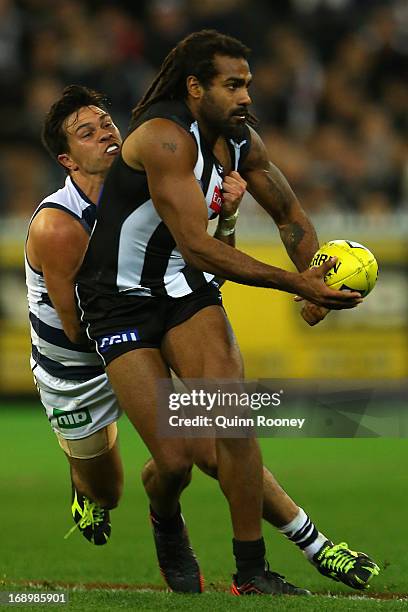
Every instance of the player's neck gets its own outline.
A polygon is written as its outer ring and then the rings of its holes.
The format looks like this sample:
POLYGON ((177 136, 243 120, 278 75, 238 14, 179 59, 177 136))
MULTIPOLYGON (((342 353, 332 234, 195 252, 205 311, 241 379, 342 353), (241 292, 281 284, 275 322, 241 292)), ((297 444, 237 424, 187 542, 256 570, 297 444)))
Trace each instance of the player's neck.
POLYGON ((97 175, 84 175, 77 173, 72 173, 71 178, 74 182, 90 201, 97 204, 104 181, 104 177, 97 175))
POLYGON ((208 145, 212 148, 213 150, 215 146, 221 135, 219 131, 216 131, 210 127, 203 121, 199 121, 199 125, 200 131, 208 145))
POLYGON ((220 131, 209 125, 201 116, 194 101, 188 100, 187 99, 186 103, 189 108, 191 113, 198 123, 200 131, 206 142, 213 149, 217 141, 221 135, 220 131))

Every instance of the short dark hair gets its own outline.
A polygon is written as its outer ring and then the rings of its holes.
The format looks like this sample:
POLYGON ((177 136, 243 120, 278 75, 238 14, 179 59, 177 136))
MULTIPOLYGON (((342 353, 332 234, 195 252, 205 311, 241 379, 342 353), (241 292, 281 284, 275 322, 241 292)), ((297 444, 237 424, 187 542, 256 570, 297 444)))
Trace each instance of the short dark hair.
POLYGON ((202 30, 191 34, 178 43, 166 57, 158 74, 144 96, 133 110, 131 127, 133 127, 142 113, 153 104, 161 100, 185 99, 187 95, 186 78, 191 75, 195 75, 203 87, 208 87, 218 72, 214 61, 215 55, 248 59, 251 50, 237 39, 213 30, 202 30))
POLYGON ((42 127, 41 138, 43 144, 53 158, 56 159, 60 154, 69 150, 66 132, 64 129, 64 121, 73 113, 84 107, 94 105, 107 112, 107 100, 105 95, 81 85, 70 85, 63 90, 62 95, 51 107, 46 116, 42 127))

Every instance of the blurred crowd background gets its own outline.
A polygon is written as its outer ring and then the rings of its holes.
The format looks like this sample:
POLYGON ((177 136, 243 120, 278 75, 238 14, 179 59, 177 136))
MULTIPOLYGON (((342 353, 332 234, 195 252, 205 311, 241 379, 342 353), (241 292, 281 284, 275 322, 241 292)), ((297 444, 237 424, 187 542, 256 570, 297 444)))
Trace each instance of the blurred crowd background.
POLYGON ((254 76, 252 91, 254 112, 260 120, 259 128, 269 149, 271 158, 284 172, 309 212, 354 211, 377 217, 408 207, 408 73, 408 1, 403 0, 157 0, 130 2, 115 0, 0 0, 0 81, 2 113, 0 151, 0 214, 27 219, 42 197, 60 185, 63 174, 41 148, 39 134, 44 114, 66 84, 81 83, 105 92, 112 103, 112 113, 121 129, 126 130, 130 110, 140 97, 167 53, 182 37, 196 29, 211 27, 240 38, 253 50, 251 66, 254 76))
MULTIPOLYGON (((249 377, 408 379, 408 138, 408 0, 73 0, 0 0, 0 284, 0 396, 35 393, 28 361, 29 343, 23 249, 28 220, 42 198, 60 187, 66 175, 43 149, 40 140, 41 124, 48 109, 68 84, 80 83, 104 92, 111 101, 113 118, 125 134, 131 112, 170 49, 187 34, 200 28, 214 28, 237 37, 252 48, 253 108, 272 161, 284 172, 316 225, 321 242, 342 237, 366 244, 376 255, 380 265, 379 283, 362 307, 350 312, 333 314, 313 330, 304 324, 291 297, 281 292, 264 291, 228 283, 222 293, 245 359, 249 377)), ((242 205, 238 229, 238 246, 260 259, 284 268, 291 266, 273 223, 265 219, 265 212, 248 197, 242 205)))

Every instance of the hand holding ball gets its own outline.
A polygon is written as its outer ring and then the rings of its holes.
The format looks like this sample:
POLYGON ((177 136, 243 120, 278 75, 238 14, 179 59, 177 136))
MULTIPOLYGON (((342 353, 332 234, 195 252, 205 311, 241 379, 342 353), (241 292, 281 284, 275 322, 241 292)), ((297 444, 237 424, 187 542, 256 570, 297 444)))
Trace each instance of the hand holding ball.
POLYGON ((332 257, 337 257, 336 265, 326 274, 325 279, 326 284, 333 289, 358 291, 364 297, 368 295, 372 290, 376 283, 378 275, 378 264, 373 254, 364 246, 356 242, 345 240, 332 240, 321 247, 313 257, 309 267, 317 267, 332 257))

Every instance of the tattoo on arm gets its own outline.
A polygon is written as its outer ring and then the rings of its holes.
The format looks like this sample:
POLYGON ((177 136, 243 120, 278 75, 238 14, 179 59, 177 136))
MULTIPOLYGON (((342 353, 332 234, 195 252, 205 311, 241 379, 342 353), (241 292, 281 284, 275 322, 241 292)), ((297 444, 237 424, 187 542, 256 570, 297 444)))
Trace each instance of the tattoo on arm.
POLYGON ((255 131, 251 129, 251 149, 244 163, 242 175, 248 181, 248 190, 256 200, 274 220, 279 229, 281 238, 289 256, 299 271, 306 270, 311 259, 318 248, 318 240, 313 226, 297 200, 295 195, 286 179, 279 169, 269 160, 269 156, 264 144, 255 131))
POLYGON ((296 251, 306 232, 304 228, 297 222, 293 222, 281 228, 281 234, 282 240, 287 250, 289 256, 292 257, 295 255, 296 251))
POLYGON ((163 149, 171 151, 173 153, 175 152, 177 148, 177 144, 173 142, 162 142, 162 147, 163 149))

